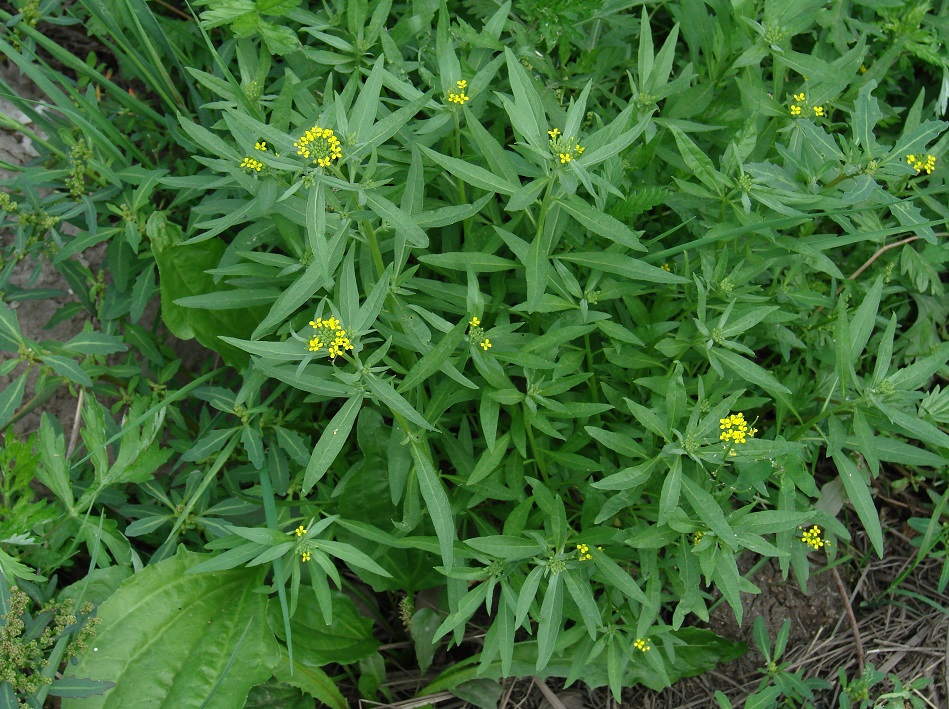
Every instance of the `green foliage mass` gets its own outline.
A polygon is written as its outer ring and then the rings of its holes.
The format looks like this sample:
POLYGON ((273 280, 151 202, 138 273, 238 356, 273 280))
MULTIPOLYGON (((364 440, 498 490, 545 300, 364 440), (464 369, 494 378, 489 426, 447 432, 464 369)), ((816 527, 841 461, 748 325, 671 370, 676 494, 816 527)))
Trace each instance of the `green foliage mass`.
MULTIPOLYGON (((76 422, 44 414, 36 434, 2 452, 0 570, 9 584, 64 574, 97 601, 104 652, 84 652, 61 694, 119 707, 131 693, 180 706, 321 702, 346 707, 343 684, 371 699, 393 700, 381 636, 405 639, 421 669, 452 645, 465 651, 420 693, 446 690, 489 707, 503 677, 538 674, 622 690, 638 683, 658 689, 740 655, 744 648, 700 627, 721 601, 743 622, 742 595, 760 593, 744 559, 770 560, 805 589, 811 570, 846 556, 855 531, 882 557, 888 533, 879 516, 880 492, 924 488, 932 517, 914 519, 922 556, 942 550, 949 423, 946 261, 949 10, 924 4, 690 0, 657 3, 334 0, 324 3, 206 0, 192 16, 138 0, 82 1, 1 12, 0 50, 47 96, 42 102, 15 99, 34 127, 3 121, 31 138, 41 155, 7 181, 0 203, 7 233, 0 258, 0 375, 12 377, 0 396, 0 425, 11 426, 58 391, 77 395, 76 422), (13 305, 63 294, 34 286, 43 266, 58 270, 74 297, 49 324, 84 318, 83 331, 66 342, 32 340, 13 305), (83 23, 102 51, 75 57, 48 28, 83 23), (40 500, 28 483, 34 471, 48 494, 40 500), (464 640, 479 628, 484 635, 476 653, 464 640)), ((758 700, 805 699, 824 688, 777 666, 788 636, 783 629, 758 700)), ((4 697, 42 702, 50 690, 1 680, 4 697)), ((756 636, 771 660, 764 628, 756 636)))

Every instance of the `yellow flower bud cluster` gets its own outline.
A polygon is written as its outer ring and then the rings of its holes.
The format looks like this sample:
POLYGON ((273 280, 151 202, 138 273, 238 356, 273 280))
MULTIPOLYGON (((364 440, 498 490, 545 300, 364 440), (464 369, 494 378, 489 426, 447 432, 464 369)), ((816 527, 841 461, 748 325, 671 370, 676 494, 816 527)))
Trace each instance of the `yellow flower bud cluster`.
POLYGON ((789 112, 792 117, 798 118, 813 112, 813 117, 823 117, 827 114, 824 106, 810 106, 807 104, 806 95, 803 91, 793 95, 793 101, 790 106, 789 112))
POLYGON ((470 97, 465 92, 468 86, 468 82, 465 80, 460 80, 455 83, 459 91, 449 93, 447 99, 451 103, 462 105, 469 101, 470 97))
POLYGON ((930 175, 935 168, 936 162, 936 157, 930 154, 918 155, 908 154, 906 159, 911 168, 915 169, 917 174, 923 171, 930 175))
POLYGON ((550 148, 552 152, 559 160, 562 165, 568 163, 582 155, 585 150, 573 137, 566 139, 556 127, 548 131, 550 148))
POLYGON ((470 341, 479 346, 486 352, 492 347, 492 343, 485 335, 484 329, 482 328, 480 319, 475 315, 469 322, 469 337, 470 341))
POLYGON ((329 167, 332 160, 338 160, 342 154, 339 139, 332 129, 315 126, 308 130, 304 134, 294 145, 297 149, 297 154, 308 160, 312 159, 321 167, 329 167))
POLYGON ((721 428, 720 440, 727 443, 740 444, 745 444, 748 438, 753 437, 757 433, 757 429, 749 427, 747 422, 745 421, 743 413, 738 413, 720 419, 720 430, 721 428))
POLYGON ((336 317, 325 318, 319 318, 315 321, 310 321, 309 325, 315 330, 314 334, 308 343, 309 350, 315 352, 321 349, 326 348, 330 357, 334 358, 353 348, 352 344, 340 322, 336 317))
POLYGON ((821 529, 816 525, 803 532, 802 541, 816 551, 826 545, 821 535, 821 529))

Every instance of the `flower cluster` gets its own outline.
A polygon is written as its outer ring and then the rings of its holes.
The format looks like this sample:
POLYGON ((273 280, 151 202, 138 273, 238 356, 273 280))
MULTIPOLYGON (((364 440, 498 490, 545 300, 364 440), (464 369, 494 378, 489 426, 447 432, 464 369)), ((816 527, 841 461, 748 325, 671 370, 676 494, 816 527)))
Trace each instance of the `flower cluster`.
POLYGON ((459 91, 449 93, 447 98, 448 102, 460 105, 464 104, 470 100, 470 96, 465 93, 469 83, 465 80, 460 80, 455 83, 459 91))
POLYGON ((802 537, 802 541, 813 549, 817 550, 825 546, 825 542, 821 535, 821 529, 816 525, 804 531, 802 537))
POLYGON ((638 638, 633 643, 634 647, 644 653, 651 650, 650 638, 638 638))
POLYGON ((720 440, 728 443, 739 444, 743 444, 747 442, 747 438, 753 437, 757 433, 757 429, 749 427, 748 423, 745 421, 743 413, 738 413, 720 419, 720 430, 721 428, 720 440))
POLYGON ((253 171, 260 172, 264 165, 261 161, 251 157, 245 157, 241 163, 239 167, 248 171, 253 171))
POLYGON ((321 349, 326 348, 330 357, 334 358, 353 348, 352 344, 340 322, 335 316, 325 319, 319 318, 315 321, 310 321, 309 325, 315 330, 314 335, 308 342, 309 350, 315 352, 321 349))
POLYGON ((692 534, 692 541, 693 545, 698 545, 701 541, 705 533, 701 531, 697 531, 692 534))
POLYGON ((935 168, 936 157, 930 154, 918 155, 909 154, 906 157, 907 162, 911 168, 915 169, 917 174, 923 171, 930 175, 935 168))
MULTIPOLYGON (((583 543, 576 545, 578 556, 578 560, 582 562, 592 560, 592 554, 590 553, 590 549, 588 545, 583 543)), ((602 546, 597 546, 598 551, 602 551, 602 546)))
POLYGON ((341 158, 342 154, 339 139, 332 129, 315 126, 308 130, 304 134, 294 145, 297 149, 297 154, 308 160, 312 159, 321 167, 329 167, 332 161, 341 158))
POLYGON ((798 118, 811 113, 816 117, 825 117, 825 107, 819 105, 815 106, 807 104, 805 93, 801 92, 793 95, 793 101, 790 107, 790 116, 798 118))
POLYGON ((573 137, 567 138, 562 135, 559 129, 556 127, 548 131, 550 148, 554 155, 559 159, 561 164, 565 164, 582 155, 585 149, 573 137))
POLYGON ((489 350, 492 346, 491 340, 486 337, 479 318, 476 316, 469 321, 469 338, 471 342, 479 346, 485 351, 489 350))

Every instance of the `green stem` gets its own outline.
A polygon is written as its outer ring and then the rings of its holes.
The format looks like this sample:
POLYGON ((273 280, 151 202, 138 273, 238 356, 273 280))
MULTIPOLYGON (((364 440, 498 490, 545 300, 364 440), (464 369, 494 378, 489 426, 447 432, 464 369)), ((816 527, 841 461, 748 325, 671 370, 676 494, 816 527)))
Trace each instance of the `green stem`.
POLYGON ((524 423, 532 452, 534 456, 534 460, 535 466, 545 483, 548 481, 547 469, 540 449, 537 445, 533 432, 533 428, 528 421, 525 407, 524 412, 524 423))
POLYGON ((845 180, 850 179, 860 173, 854 173, 853 175, 849 175, 842 171, 838 176, 824 186, 825 190, 833 187, 845 180))
POLYGON ((385 270, 385 266, 375 231, 368 221, 363 221, 362 225, 366 233, 376 271, 377 278, 381 278, 385 270))
POLYGON ((805 433, 815 425, 829 416, 851 409, 860 402, 860 400, 843 403, 829 411, 823 410, 818 414, 797 428, 788 438, 789 441, 797 441, 805 433))

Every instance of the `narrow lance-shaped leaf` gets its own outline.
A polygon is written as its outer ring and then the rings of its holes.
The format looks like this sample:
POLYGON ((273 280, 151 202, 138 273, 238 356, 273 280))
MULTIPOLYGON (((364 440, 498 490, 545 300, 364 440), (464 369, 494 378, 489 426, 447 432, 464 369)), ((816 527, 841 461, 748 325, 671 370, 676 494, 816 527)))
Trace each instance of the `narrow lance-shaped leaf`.
POLYGON ((453 564, 453 547, 456 537, 455 525, 448 496, 427 453, 418 442, 413 442, 411 446, 419 488, 435 528, 444 567, 451 570, 453 564))
POLYGON ((322 477, 336 458, 349 436, 363 401, 363 397, 359 395, 349 399, 328 423, 312 453, 307 467, 302 486, 303 493, 307 494, 322 477))

